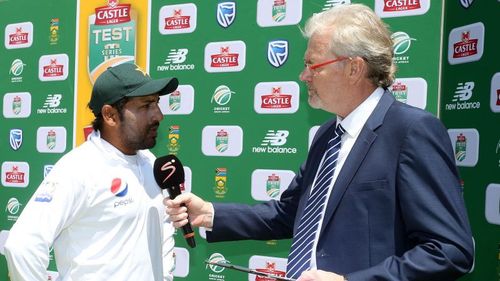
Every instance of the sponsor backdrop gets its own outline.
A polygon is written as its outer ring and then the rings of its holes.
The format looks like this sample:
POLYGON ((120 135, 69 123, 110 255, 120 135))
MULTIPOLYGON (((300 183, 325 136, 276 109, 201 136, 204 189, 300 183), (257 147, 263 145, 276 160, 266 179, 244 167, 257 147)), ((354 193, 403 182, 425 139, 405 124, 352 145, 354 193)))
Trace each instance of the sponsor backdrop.
MULTIPOLYGON (((300 32, 306 19, 314 13, 351 1, 327 0, 187 1, 129 1, 103 0, 32 3, 25 0, 0 1, 0 25, 4 38, 4 47, 0 49, 0 90, 3 112, 0 131, 1 163, 0 212, 0 252, 11 227, 50 168, 63 154, 84 141, 92 116, 86 107, 94 79, 108 66, 133 60, 155 77, 174 76, 179 78, 180 86, 176 92, 159 100, 164 117, 157 146, 152 150, 156 155, 175 154, 183 161, 186 173, 185 192, 193 191, 209 201, 254 203, 278 199, 307 155, 309 144, 318 126, 331 116, 308 106, 306 89, 297 77, 303 68, 302 57, 307 45, 300 32)), ((391 88, 397 99, 439 115, 447 125, 464 181, 464 194, 469 210, 478 249, 475 268, 464 280, 496 280, 497 246, 499 242, 500 205, 500 135, 490 124, 498 124, 500 108, 500 68, 494 52, 499 43, 492 30, 499 22, 492 15, 500 9, 500 2, 464 0, 449 1, 411 0, 366 0, 353 2, 370 5, 391 27, 394 41, 395 61, 399 69, 397 80, 391 88), (486 118, 493 122, 477 122, 486 118)), ((189 248, 181 235, 177 235, 175 277, 180 280, 267 280, 256 276, 204 264, 205 260, 225 260, 261 271, 284 275, 290 241, 246 241, 209 244, 204 241, 205 231, 201 229, 196 232, 197 248, 189 248)), ((6 263, 3 255, 0 259, 0 281, 8 278, 6 263)), ((48 281, 58 277, 55 262, 50 260, 48 281)))
POLYGON ((456 161, 463 181, 463 189, 475 238, 476 254, 475 268, 467 280, 500 280, 500 60, 498 54, 500 39, 498 35, 500 1, 463 0, 447 2, 443 39, 442 91, 440 97, 440 117, 448 128, 448 132, 454 148, 456 161))

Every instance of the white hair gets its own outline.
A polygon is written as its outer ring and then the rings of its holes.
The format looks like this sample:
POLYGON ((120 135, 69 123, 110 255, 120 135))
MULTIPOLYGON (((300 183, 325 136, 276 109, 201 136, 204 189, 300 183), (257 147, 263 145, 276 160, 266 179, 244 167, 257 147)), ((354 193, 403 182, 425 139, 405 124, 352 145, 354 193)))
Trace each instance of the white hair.
POLYGON ((318 34, 331 36, 330 44, 329 48, 332 53, 340 56, 353 57, 360 57, 364 59, 368 66, 368 77, 375 85, 386 88, 393 83, 396 70, 396 66, 393 62, 393 43, 387 25, 368 7, 361 4, 353 4, 349 5, 339 5, 320 13, 314 14, 307 22, 303 33, 305 37, 309 38, 314 34, 318 34))

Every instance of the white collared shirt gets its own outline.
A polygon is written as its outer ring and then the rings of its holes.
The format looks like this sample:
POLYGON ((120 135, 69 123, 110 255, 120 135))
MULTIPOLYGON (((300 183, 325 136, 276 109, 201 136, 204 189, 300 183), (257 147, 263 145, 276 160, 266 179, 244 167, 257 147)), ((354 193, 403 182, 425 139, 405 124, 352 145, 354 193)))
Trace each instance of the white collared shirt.
MULTIPOLYGON (((353 111, 343 119, 337 116, 337 124, 341 124, 345 131, 341 138, 341 147, 338 155, 336 167, 334 173, 333 178, 328 188, 327 196, 326 200, 328 201, 332 190, 340 171, 344 165, 345 161, 358 137, 367 120, 374 110, 381 98, 384 92, 382 88, 378 87, 374 92, 353 111)), ((319 238, 320 230, 322 226, 325 212, 329 204, 325 204, 321 213, 321 217, 314 243, 311 261, 311 269, 316 269, 316 249, 319 238)), ((320 167, 324 159, 322 159, 319 166, 320 167)), ((314 186, 316 179, 316 177, 312 185, 314 186)))

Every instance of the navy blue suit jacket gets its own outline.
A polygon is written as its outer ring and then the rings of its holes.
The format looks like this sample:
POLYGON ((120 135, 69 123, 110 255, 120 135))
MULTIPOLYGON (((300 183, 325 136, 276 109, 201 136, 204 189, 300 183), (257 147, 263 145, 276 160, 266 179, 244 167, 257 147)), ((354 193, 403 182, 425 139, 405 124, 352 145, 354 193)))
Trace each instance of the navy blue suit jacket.
MULTIPOLYGON (((446 128, 436 117, 427 112, 396 101, 389 92, 385 92, 376 108, 367 121, 346 160, 334 185, 327 207, 317 246, 316 257, 318 269, 334 272, 347 276, 349 281, 366 280, 454 280, 468 271, 472 265, 473 255, 472 237, 463 200, 452 148, 446 128)), ((279 199, 251 206, 240 204, 214 204, 215 212, 213 230, 207 233, 208 242, 247 239, 263 240, 291 238, 296 229, 330 133, 335 127, 335 117, 320 127, 312 143, 307 159, 288 188, 279 199)))

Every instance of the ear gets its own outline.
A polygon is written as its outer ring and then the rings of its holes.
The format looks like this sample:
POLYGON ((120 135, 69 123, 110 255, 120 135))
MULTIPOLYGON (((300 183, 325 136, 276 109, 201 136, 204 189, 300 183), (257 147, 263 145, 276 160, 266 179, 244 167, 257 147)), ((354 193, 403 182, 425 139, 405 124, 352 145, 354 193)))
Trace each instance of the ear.
POLYGON ((109 126, 114 126, 118 123, 119 119, 118 113, 116 109, 110 105, 107 105, 107 104, 102 107, 101 113, 103 117, 104 123, 109 126))
POLYGON ((358 82, 367 75, 365 75, 367 65, 363 58, 359 57, 355 57, 351 59, 350 58, 349 65, 349 80, 354 84, 358 82))

